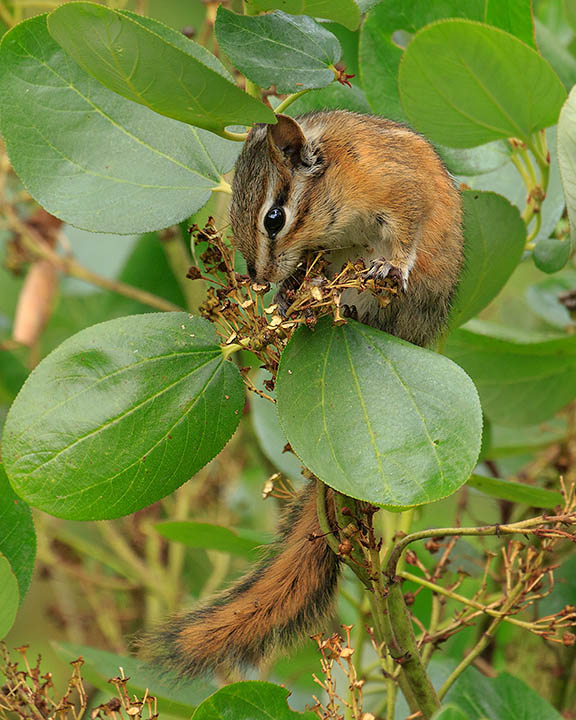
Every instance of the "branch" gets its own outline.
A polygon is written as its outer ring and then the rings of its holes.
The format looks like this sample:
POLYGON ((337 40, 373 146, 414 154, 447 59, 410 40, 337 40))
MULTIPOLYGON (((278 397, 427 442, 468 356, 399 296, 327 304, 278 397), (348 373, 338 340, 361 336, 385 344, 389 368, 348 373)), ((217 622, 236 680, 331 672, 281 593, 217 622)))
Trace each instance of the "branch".
POLYGON ((108 279, 89 270, 73 259, 61 257, 58 253, 48 247, 37 233, 18 217, 11 206, 7 205, 3 209, 12 228, 20 237, 27 250, 36 257, 48 260, 58 269, 67 274, 104 289, 112 291, 162 311, 182 311, 182 308, 158 296, 122 282, 108 279))
POLYGON ((451 528, 434 528, 410 534, 398 542, 391 551, 387 561, 385 573, 391 585, 397 573, 397 565, 402 554, 408 545, 415 541, 435 537, 458 536, 497 536, 511 534, 533 534, 540 535, 547 532, 556 533, 560 536, 568 534, 558 530, 550 530, 541 526, 559 523, 570 525, 576 524, 576 512, 553 516, 543 515, 520 522, 509 524, 497 524, 477 527, 451 528))
POLYGON ((406 571, 402 571, 398 574, 405 580, 416 583, 430 590, 434 593, 438 593, 490 616, 510 623, 531 631, 539 629, 538 624, 522 621, 508 615, 503 611, 493 609, 474 600, 466 597, 411 573, 406 571))
POLYGON ((401 655, 395 659, 400 665, 408 683, 418 707, 424 718, 431 718, 441 705, 439 699, 422 662, 416 643, 413 630, 411 617, 406 607, 401 588, 401 582, 398 578, 389 588, 386 606, 388 611, 390 623, 396 643, 401 655))

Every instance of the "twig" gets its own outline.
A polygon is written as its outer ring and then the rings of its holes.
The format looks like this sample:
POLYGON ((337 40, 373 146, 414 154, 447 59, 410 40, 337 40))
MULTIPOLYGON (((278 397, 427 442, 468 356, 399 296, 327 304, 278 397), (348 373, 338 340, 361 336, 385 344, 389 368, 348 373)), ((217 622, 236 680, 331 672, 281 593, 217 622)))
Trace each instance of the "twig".
POLYGON ((397 566, 401 555, 408 545, 415 541, 435 537, 456 536, 460 537, 467 536, 496 536, 510 534, 541 534, 546 529, 540 526, 555 523, 564 523, 570 525, 576 524, 576 512, 562 515, 552 516, 543 515, 520 522, 509 524, 499 524, 475 527, 451 528, 435 528, 410 534, 397 543, 390 553, 388 558, 385 572, 391 583, 396 575, 397 566))
MULTIPOLYGON (((492 641, 495 633, 495 632, 505 617, 496 617, 490 624, 480 639, 469 653, 450 674, 438 692, 439 700, 443 699, 449 689, 457 679, 464 671, 483 651, 492 641)), ((519 582, 515 587, 506 601, 503 607, 504 613, 512 608, 523 591, 523 583, 519 582)))
POLYGON ((404 579, 416 583, 436 593, 454 600, 490 616, 532 631, 538 629, 538 624, 522 621, 508 615, 502 610, 496 610, 474 600, 466 597, 411 573, 406 571, 402 571, 398 574, 404 579))
POLYGON ((108 279, 89 270, 72 259, 62 257, 46 245, 34 230, 18 217, 11 206, 5 205, 4 212, 12 227, 19 235, 27 250, 37 257, 46 259, 53 263, 58 269, 67 274, 104 289, 112 291, 162 311, 180 311, 184 309, 153 294, 122 282, 108 279))

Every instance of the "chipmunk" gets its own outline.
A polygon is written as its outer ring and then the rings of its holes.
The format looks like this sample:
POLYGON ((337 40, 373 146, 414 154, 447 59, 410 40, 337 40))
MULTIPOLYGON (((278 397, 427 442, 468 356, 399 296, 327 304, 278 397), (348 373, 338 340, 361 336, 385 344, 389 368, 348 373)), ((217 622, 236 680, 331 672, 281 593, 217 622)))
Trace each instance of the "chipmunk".
MULTIPOLYGON (((460 194, 432 146, 423 137, 403 125, 378 117, 342 111, 309 113, 296 119, 280 114, 276 125, 256 125, 250 132, 236 167, 230 213, 234 237, 253 281, 279 283, 279 305, 286 287, 292 287, 298 275, 298 267, 307 251, 329 250, 331 267, 336 273, 347 259, 364 259, 369 277, 396 279, 402 291, 383 309, 374 295, 346 289, 341 301, 354 318, 418 345, 429 345, 444 327, 463 261, 460 194)), ((340 560, 322 536, 317 517, 315 480, 307 484, 288 510, 273 551, 244 579, 206 606, 176 618, 152 637, 156 659, 186 676, 244 664, 256 664, 274 647, 290 645, 294 638, 314 629, 331 608, 339 573, 340 560)), ((327 493, 327 516, 332 527, 336 529, 331 492, 327 493)))

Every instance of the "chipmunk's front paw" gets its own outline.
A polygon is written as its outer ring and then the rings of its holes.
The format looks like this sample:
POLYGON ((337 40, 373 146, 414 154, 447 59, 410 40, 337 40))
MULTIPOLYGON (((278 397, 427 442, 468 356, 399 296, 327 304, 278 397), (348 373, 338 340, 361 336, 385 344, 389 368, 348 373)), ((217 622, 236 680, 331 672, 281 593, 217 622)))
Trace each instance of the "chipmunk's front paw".
POLYGON ((283 318, 286 318, 287 312, 293 301, 294 301, 295 291, 290 288, 284 288, 281 286, 274 297, 274 302, 277 306, 276 312, 283 318))
POLYGON ((407 290, 408 278, 408 271, 405 271, 383 258, 377 258, 372 261, 370 266, 365 272, 365 277, 383 281, 383 280, 387 278, 395 280, 404 292, 407 290))
POLYGON ((350 305, 344 304, 340 306, 340 308, 342 317, 349 318, 354 320, 358 320, 358 310, 356 305, 350 305))

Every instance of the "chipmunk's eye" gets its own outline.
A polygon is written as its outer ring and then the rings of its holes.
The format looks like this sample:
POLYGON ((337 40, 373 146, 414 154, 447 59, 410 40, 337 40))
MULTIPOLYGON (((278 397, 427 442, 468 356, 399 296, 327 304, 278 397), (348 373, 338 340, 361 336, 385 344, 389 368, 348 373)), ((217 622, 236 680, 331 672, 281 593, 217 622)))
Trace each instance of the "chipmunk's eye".
POLYGON ((284 210, 280 207, 272 207, 266 214, 264 221, 264 226, 270 238, 273 239, 278 234, 285 224, 285 215, 284 210))

